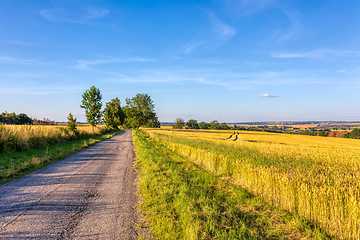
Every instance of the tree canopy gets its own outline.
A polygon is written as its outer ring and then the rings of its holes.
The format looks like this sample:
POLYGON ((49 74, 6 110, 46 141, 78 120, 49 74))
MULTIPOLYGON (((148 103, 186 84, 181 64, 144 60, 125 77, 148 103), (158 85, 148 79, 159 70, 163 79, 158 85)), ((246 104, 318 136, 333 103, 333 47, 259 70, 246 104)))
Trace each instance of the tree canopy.
POLYGON ((228 130, 231 128, 224 122, 219 125, 219 129, 224 130, 228 130))
POLYGON ((185 125, 185 123, 184 119, 180 118, 178 118, 175 120, 175 124, 173 126, 174 129, 182 129, 185 125))
POLYGON ((345 135, 346 138, 360 139, 360 129, 358 128, 354 128, 353 130, 345 135))
POLYGON ((216 120, 214 120, 209 123, 209 128, 212 129, 219 129, 220 127, 220 123, 216 120))
POLYGON ((101 122, 102 113, 101 109, 102 105, 101 99, 102 101, 102 95, 99 89, 94 86, 92 86, 82 94, 82 103, 80 107, 85 109, 85 110, 87 121, 93 128, 93 132, 94 131, 94 127, 99 123, 101 122))
POLYGON ((11 124, 29 124, 29 125, 33 124, 33 120, 25 114, 24 113, 16 114, 15 112, 11 113, 4 112, 0 114, 0 123, 11 124))
POLYGON ((190 129, 198 129, 199 127, 197 122, 198 121, 194 119, 190 119, 186 124, 186 127, 190 129))
POLYGON ((106 106, 104 110, 104 124, 105 122, 107 128, 111 128, 116 129, 125 122, 125 114, 122 109, 120 104, 120 100, 117 98, 113 99, 111 99, 111 101, 107 103, 106 102, 106 106))
POLYGON ((126 105, 123 110, 124 110, 126 117, 125 121, 125 125, 132 128, 139 128, 140 126, 149 127, 160 127, 160 122, 159 122, 155 112, 155 106, 153 102, 148 94, 138 94, 134 97, 130 98, 126 98, 126 105))
POLYGON ((203 121, 198 124, 198 125, 200 129, 208 129, 209 128, 209 124, 203 121))

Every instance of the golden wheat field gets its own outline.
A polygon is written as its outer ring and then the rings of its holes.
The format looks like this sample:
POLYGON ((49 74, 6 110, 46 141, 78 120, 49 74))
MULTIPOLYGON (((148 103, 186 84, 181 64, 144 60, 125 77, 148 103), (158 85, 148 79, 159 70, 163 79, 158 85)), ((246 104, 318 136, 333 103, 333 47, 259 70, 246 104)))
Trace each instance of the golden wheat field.
POLYGON ((166 144, 167 147, 190 159, 210 172, 214 173, 231 180, 234 184, 238 184, 271 204, 283 208, 289 212, 297 214, 311 223, 314 223, 335 238, 344 239, 360 239, 360 141, 355 139, 349 139, 259 132, 241 131, 197 130, 144 129, 150 136, 166 144))
MULTIPOLYGON (((54 126, 32 125, 0 125, 0 152, 4 151, 6 152, 27 150, 28 149, 37 148, 51 144, 57 143, 69 140, 76 133, 69 132, 66 127, 54 126)), ((91 135, 93 134, 91 125, 81 125, 77 127, 77 136, 91 135)), ((105 130, 105 126, 99 126, 95 128, 95 134, 101 133, 105 130)))

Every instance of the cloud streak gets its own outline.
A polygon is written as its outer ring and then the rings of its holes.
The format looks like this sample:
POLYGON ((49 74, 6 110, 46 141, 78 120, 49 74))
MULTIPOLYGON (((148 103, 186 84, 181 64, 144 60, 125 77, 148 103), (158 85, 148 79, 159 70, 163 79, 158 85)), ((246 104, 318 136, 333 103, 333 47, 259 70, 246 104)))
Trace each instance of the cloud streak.
POLYGON ((188 54, 190 54, 195 51, 195 50, 203 45, 203 42, 199 40, 193 39, 188 42, 182 47, 183 53, 188 54))
POLYGON ((25 65, 32 65, 45 64, 37 60, 33 59, 29 59, 19 58, 7 56, 0 56, 0 63, 8 64, 25 65))
POLYGON ((236 35, 236 29, 228 24, 224 22, 213 13, 208 11, 206 11, 207 16, 208 20, 209 28, 206 33, 202 33, 201 36, 197 36, 192 39, 183 45, 182 50, 183 54, 190 54, 200 49, 205 50, 214 50, 224 44, 236 35))
POLYGON ((290 52, 276 53, 272 53, 271 56, 275 58, 316 58, 337 57, 360 57, 360 51, 342 50, 331 50, 322 49, 318 50, 314 50, 305 52, 290 52))
POLYGON ((15 94, 28 95, 42 95, 61 94, 74 93, 78 92, 78 91, 86 88, 86 86, 78 86, 68 87, 50 86, 46 87, 42 86, 27 86, 21 87, 15 86, 17 87, 10 87, 0 88, 0 93, 4 95, 11 95, 15 94))
POLYGON ((245 14, 252 14, 260 11, 264 9, 277 3, 279 1, 277 0, 227 0, 227 5, 240 11, 244 13, 245 14))
POLYGON ((299 19, 297 15, 293 12, 283 7, 278 7, 278 9, 284 13, 289 20, 290 21, 290 25, 289 29, 287 29, 285 33, 276 40, 276 43, 282 42, 290 39, 294 37, 296 34, 301 28, 301 24, 299 19))
POLYGON ((260 95, 260 97, 271 98, 281 97, 278 95, 271 95, 267 93, 265 94, 260 95))
POLYGON ((124 63, 139 62, 137 63, 145 62, 149 62, 154 61, 153 59, 139 58, 126 58, 122 59, 118 58, 114 58, 112 59, 108 59, 90 60, 78 60, 76 64, 72 67, 78 69, 89 69, 89 66, 100 65, 105 64, 116 63, 120 63, 120 62, 124 63))
POLYGON ((109 10, 104 8, 100 8, 90 7, 92 8, 81 9, 77 11, 74 10, 72 11, 67 10, 63 8, 56 8, 44 10, 40 11, 39 14, 45 19, 52 22, 64 22, 82 24, 89 24, 93 23, 94 20, 99 19, 109 14, 109 10))
POLYGON ((25 46, 33 46, 37 44, 35 44, 30 42, 18 41, 4 41, 5 43, 14 45, 25 46))
POLYGON ((231 38, 236 35, 236 29, 231 26, 227 24, 222 21, 211 12, 209 12, 209 16, 211 20, 212 24, 212 31, 215 35, 216 40, 213 46, 213 50, 217 48, 228 41, 231 38))

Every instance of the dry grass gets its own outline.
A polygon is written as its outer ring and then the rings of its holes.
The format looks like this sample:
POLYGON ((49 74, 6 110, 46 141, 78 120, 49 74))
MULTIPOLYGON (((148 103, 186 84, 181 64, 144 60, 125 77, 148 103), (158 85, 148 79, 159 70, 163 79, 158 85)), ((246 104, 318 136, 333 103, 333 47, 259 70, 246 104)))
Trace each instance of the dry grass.
MULTIPOLYGON (((58 143, 66 141, 70 139, 77 139, 89 136, 93 134, 91 126, 86 126, 88 125, 78 127, 77 133, 69 132, 66 127, 50 126, 22 125, 0 125, 0 152, 8 152, 21 151, 35 148, 39 148, 47 145, 52 144, 58 143)), ((103 133, 105 129, 104 127, 99 127, 95 129, 95 134, 103 133)))

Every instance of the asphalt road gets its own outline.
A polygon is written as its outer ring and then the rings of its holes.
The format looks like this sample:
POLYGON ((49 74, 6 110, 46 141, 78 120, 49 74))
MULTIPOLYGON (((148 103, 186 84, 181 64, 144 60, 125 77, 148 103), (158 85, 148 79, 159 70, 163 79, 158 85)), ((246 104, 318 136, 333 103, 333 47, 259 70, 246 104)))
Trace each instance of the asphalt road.
POLYGON ((134 223, 138 220, 139 213, 133 208, 137 203, 136 187, 134 183, 136 176, 133 168, 134 154, 131 130, 125 130, 124 132, 109 139, 96 144, 89 148, 18 179, 9 182, 0 186, 0 239, 135 239, 139 232, 134 223))

